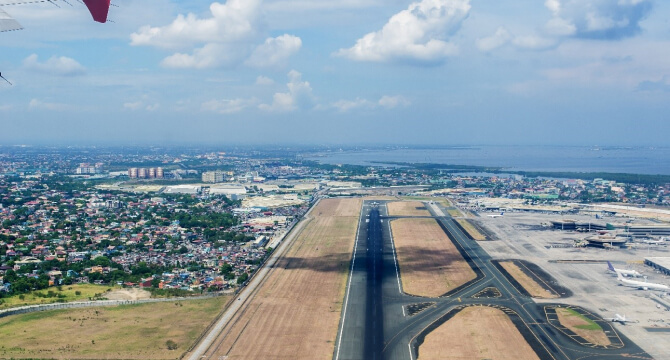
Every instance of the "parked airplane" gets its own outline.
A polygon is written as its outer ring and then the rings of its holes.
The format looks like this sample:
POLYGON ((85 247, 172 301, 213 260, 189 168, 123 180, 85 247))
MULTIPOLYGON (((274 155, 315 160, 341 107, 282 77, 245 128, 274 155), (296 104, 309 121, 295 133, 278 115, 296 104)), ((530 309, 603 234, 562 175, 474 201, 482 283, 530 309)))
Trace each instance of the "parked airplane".
POLYGON ((666 241, 663 239, 661 240, 643 240, 643 243, 650 245, 666 245, 666 241))
POLYGON ((618 277, 618 281, 622 283, 621 285, 625 286, 632 287, 643 290, 670 291, 670 287, 663 284, 651 283, 644 281, 638 281, 625 279, 621 273, 617 272, 618 277))
POLYGON ((623 276, 634 277, 642 277, 643 275, 637 271, 635 270, 627 270, 614 268, 610 261, 607 261, 608 267, 608 271, 615 273, 619 273, 623 275, 623 276))
POLYGON ((488 215, 488 217, 497 218, 495 217, 500 217, 504 215, 504 211, 499 214, 496 214, 488 215))
POLYGON ((623 316, 619 314, 615 314, 615 317, 611 318, 605 318, 605 320, 613 322, 617 322, 623 325, 624 325, 629 322, 634 322, 633 320, 629 319, 626 318, 625 313, 623 316))
MULTIPOLYGON (((97 22, 103 23, 107 22, 108 12, 111 4, 111 0, 82 0, 87 7, 93 18, 97 22)), ((16 20, 3 10, 0 8, 0 32, 19 30, 24 29, 16 20)), ((57 0, 13 0, 9 3, 5 1, 0 1, 0 6, 25 4, 36 3, 49 2, 55 5, 57 0)), ((69 4, 66 0, 62 1, 69 4)))

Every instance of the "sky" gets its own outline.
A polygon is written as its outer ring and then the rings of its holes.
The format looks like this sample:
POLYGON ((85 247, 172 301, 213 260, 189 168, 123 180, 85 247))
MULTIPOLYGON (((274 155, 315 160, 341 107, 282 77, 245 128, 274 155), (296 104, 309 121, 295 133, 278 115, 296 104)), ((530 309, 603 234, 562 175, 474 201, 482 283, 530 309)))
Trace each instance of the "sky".
POLYGON ((114 0, 107 24, 94 23, 85 6, 79 2, 1 6, 24 26, 24 30, 0 33, 0 73, 14 84, 0 83, 0 144, 148 145, 163 144, 399 144, 444 145, 472 144, 569 145, 667 145, 670 134, 670 3, 658 0, 419 0, 232 0, 217 2, 198 0, 114 0))

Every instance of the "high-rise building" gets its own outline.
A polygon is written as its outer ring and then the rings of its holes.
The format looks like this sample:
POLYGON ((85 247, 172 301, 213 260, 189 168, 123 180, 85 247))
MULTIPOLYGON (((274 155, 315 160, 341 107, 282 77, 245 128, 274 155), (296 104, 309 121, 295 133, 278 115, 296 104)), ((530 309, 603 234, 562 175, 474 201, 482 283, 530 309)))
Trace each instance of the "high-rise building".
POLYGON ((96 167, 93 166, 88 163, 80 163, 80 166, 75 170, 76 174, 96 174, 96 167))
POLYGON ((157 169, 156 167, 156 178, 158 178, 160 179, 164 177, 163 167, 162 169, 162 167, 158 167, 157 169))
POLYGON ((131 168, 128 170, 128 174, 130 178, 137 178, 138 176, 138 168, 131 168))
POLYGON ((209 172, 203 172, 202 175, 202 180, 203 182, 212 183, 219 183, 224 181, 224 172, 220 171, 213 171, 209 172))
POLYGON ((147 177, 147 169, 145 168, 138 168, 138 178, 139 178, 143 179, 147 177))
POLYGON ((149 168, 148 171, 148 178, 156 178, 156 168, 149 168))

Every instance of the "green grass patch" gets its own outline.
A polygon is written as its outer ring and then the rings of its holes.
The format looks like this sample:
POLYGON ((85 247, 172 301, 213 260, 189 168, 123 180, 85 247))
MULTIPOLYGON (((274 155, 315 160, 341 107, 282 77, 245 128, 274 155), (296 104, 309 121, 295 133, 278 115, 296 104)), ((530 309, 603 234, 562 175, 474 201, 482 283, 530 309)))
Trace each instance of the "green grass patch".
POLYGON ((105 297, 105 293, 112 290, 119 289, 119 286, 98 285, 88 284, 75 284, 71 285, 64 285, 60 287, 52 287, 45 289, 22 294, 14 295, 10 297, 2 298, 3 302, 0 306, 0 310, 16 307, 30 305, 39 305, 63 302, 84 301, 95 299, 100 299, 105 297))
POLYGON ((565 308, 569 315, 578 317, 588 323, 589 324, 574 326, 577 328, 587 330, 603 330, 601 326, 596 323, 582 314, 570 308, 565 308))

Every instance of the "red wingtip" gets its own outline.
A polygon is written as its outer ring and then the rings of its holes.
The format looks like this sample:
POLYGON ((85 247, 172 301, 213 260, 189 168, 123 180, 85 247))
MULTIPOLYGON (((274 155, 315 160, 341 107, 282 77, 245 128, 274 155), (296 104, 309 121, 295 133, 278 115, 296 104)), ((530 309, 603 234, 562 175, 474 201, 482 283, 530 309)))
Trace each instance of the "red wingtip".
POLYGON ((88 8, 94 20, 101 23, 106 23, 110 5, 112 0, 82 0, 88 8))

